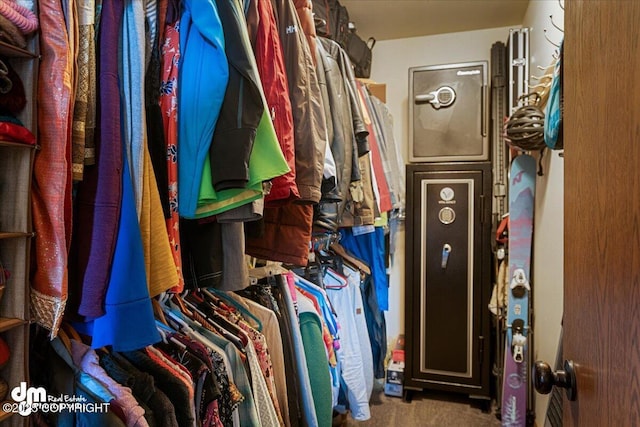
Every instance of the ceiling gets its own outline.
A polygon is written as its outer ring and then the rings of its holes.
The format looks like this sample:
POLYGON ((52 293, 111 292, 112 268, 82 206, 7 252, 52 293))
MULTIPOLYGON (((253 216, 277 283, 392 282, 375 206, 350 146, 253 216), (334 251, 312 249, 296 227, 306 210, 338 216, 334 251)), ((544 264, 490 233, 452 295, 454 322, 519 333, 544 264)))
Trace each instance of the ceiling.
POLYGON ((521 25, 528 5, 529 0, 413 0, 409 1, 401 0, 340 0, 340 3, 348 9, 350 21, 354 22, 359 36, 365 40, 373 36, 377 41, 483 29, 521 25))

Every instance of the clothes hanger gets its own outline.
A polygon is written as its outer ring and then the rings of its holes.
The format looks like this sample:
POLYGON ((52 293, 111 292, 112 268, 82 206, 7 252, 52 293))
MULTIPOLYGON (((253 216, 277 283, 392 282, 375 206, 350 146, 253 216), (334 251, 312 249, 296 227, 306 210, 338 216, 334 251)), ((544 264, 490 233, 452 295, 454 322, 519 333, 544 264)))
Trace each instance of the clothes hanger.
MULTIPOLYGON (((192 313, 188 310, 187 306, 186 306, 181 294, 173 294, 170 298, 172 302, 176 303, 181 312, 188 316, 192 316, 192 313)), ((185 291, 184 294, 186 294, 190 291, 185 291)))
POLYGON ((156 327, 163 343, 167 344, 168 342, 167 338, 166 333, 162 328, 158 327, 156 327))
POLYGON ((229 329, 237 328, 235 325, 229 324, 227 329, 218 323, 224 320, 224 323, 229 323, 225 320, 220 318, 216 320, 212 319, 196 307, 187 301, 185 303, 191 306, 195 313, 207 323, 220 336, 232 342, 239 351, 244 352, 247 345, 248 341, 245 335, 238 336, 238 332, 232 333, 229 329))
MULTIPOLYGON (((173 323, 173 327, 178 331, 182 332, 190 329, 189 325, 183 320, 178 317, 177 315, 170 311, 168 307, 164 310, 164 312, 168 321, 169 319, 169 323, 173 323)), ((196 324, 200 325, 199 323, 194 320, 196 324)))
POLYGON ((357 267, 360 270, 368 275, 371 275, 371 271, 369 266, 364 262, 349 254, 346 250, 342 245, 338 243, 334 243, 329 248, 344 259, 349 261, 353 265, 357 267))
POLYGON ((194 306, 191 302, 187 301, 185 303, 189 305, 191 309, 204 318, 209 322, 210 322, 229 333, 234 334, 232 335, 236 336, 240 334, 239 338, 243 341, 244 345, 246 346, 245 340, 242 338, 241 329, 236 325, 232 323, 221 314, 215 311, 213 307, 210 306, 205 303, 198 306, 194 306))
POLYGON ((154 314, 157 320, 161 322, 166 325, 168 325, 168 324, 160 303, 157 299, 153 298, 151 300, 154 314))
POLYGON ((69 337, 65 331, 61 328, 58 331, 57 336, 60 340, 69 353, 70 355, 71 353, 71 341, 69 337))
POLYGON ((62 330, 66 333, 68 338, 79 342, 84 343, 84 342, 79 334, 72 325, 67 322, 62 322, 61 327, 62 330))
POLYGON ((348 286, 348 279, 331 268, 327 268, 324 272, 339 283, 333 285, 325 283, 325 288, 330 289, 342 289, 348 286))
POLYGON ((257 330, 262 333, 263 326, 261 321, 241 304, 229 297, 222 291, 217 290, 212 288, 213 289, 203 289, 202 291, 204 295, 213 298, 217 298, 218 296, 222 298, 237 309, 243 314, 247 316, 253 320, 257 326, 257 330), (212 292, 216 294, 215 297, 212 292))
POLYGON ((156 318, 156 326, 165 344, 168 344, 169 342, 173 343, 179 347, 183 350, 185 350, 186 346, 174 337, 168 335, 177 333, 166 325, 160 322, 156 318))

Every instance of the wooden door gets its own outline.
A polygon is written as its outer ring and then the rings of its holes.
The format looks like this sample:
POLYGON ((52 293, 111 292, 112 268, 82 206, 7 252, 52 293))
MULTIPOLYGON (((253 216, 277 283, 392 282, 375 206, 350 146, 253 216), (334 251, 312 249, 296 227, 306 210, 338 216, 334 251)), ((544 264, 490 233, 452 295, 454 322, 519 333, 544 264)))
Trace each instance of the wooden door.
POLYGON ((564 403, 564 426, 640 426, 640 0, 567 0, 565 12, 564 80, 565 110, 565 242, 564 357, 577 363, 577 401, 564 403))

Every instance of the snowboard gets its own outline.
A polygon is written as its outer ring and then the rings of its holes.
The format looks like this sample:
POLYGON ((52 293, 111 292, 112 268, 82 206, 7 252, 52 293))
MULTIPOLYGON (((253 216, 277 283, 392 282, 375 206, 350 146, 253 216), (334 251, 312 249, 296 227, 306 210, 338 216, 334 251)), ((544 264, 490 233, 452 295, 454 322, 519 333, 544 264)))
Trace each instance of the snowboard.
POLYGON ((502 425, 509 427, 527 426, 528 371, 529 296, 531 291, 530 280, 530 273, 536 169, 535 158, 526 154, 521 154, 514 158, 511 165, 509 187, 509 236, 508 240, 509 260, 508 298, 504 360, 501 414, 502 425))

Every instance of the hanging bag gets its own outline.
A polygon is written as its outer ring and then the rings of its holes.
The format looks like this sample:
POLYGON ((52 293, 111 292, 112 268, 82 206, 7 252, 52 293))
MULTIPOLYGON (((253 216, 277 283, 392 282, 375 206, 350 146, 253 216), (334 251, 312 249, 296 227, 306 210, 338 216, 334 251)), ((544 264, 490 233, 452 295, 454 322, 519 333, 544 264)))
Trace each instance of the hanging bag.
POLYGON ((371 36, 366 42, 359 37, 356 32, 350 32, 347 41, 345 48, 346 51, 353 64, 355 76, 361 78, 369 78, 371 73, 372 57, 372 50, 376 42, 376 40, 371 36))

